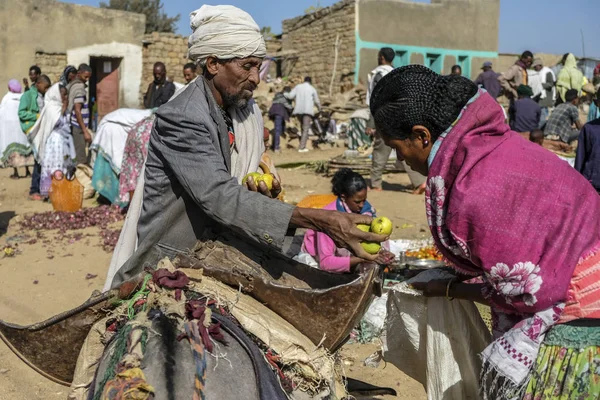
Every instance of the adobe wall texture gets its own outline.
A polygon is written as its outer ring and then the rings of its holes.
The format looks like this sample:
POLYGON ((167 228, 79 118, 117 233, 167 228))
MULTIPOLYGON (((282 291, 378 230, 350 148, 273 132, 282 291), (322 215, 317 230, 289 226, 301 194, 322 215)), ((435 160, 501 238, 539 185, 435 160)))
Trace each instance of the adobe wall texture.
POLYGON ((153 74, 153 67, 156 62, 163 62, 166 66, 168 79, 171 81, 185 84, 185 80, 183 74, 183 66, 190 61, 187 57, 188 47, 188 38, 183 36, 170 33, 162 33, 154 32, 144 36, 142 78, 140 86, 140 96, 144 95, 149 85, 154 79, 153 74))
POLYGON ((35 57, 33 63, 34 64, 40 67, 44 74, 48 75, 52 82, 53 83, 57 82, 62 74, 66 65, 68 64, 67 59, 67 53, 52 53, 36 52, 35 57))
POLYGON ((499 10, 500 0, 431 0, 431 4, 396 0, 360 0, 358 8, 360 38, 365 41, 402 44, 413 46, 483 51, 497 51, 498 47, 499 10))
POLYGON ((355 21, 355 0, 343 0, 331 6, 310 14, 283 21, 282 51, 295 51, 298 59, 290 59, 284 63, 283 68, 293 80, 300 80, 305 76, 312 76, 313 84, 322 96, 328 94, 333 72, 336 37, 339 37, 338 60, 332 94, 339 93, 346 79, 354 72, 356 61, 355 21))
MULTIPOLYGON (((6 82, 13 77, 20 80, 28 74, 28 68, 37 61, 52 64, 55 58, 41 60, 35 53, 56 54, 64 54, 70 49, 79 48, 96 44, 110 43, 114 42, 141 46, 145 25, 145 15, 59 2, 54 0, 2 0, 0 11, 0 44, 0 84, 0 96, 6 92, 6 82)), ((50 74, 56 74, 53 69, 50 74)))
MULTIPOLYGON (((397 51, 406 50, 406 58, 394 62, 396 66, 412 63, 423 63, 440 73, 449 73, 452 65, 459 64, 463 67, 463 72, 470 77, 477 76, 480 61, 474 62, 475 57, 495 58, 498 48, 499 12, 500 0, 431 0, 431 3, 418 3, 400 0, 359 0, 357 8, 359 49, 370 46, 376 48, 391 44, 397 51), (431 60, 427 58, 429 54, 440 55, 438 62, 431 65, 431 60)), ((376 66, 376 57, 359 58, 359 78, 364 76, 376 66)))

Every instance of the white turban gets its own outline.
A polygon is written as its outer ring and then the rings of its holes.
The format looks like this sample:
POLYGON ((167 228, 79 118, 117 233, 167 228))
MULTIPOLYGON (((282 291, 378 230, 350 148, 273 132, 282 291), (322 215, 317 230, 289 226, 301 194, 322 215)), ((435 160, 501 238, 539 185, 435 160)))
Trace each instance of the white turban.
POLYGON ((266 56, 266 48, 263 37, 258 26, 252 17, 246 12, 236 7, 228 5, 221 5, 217 6, 203 5, 201 8, 191 13, 190 18, 193 32, 188 41, 189 57, 201 65, 205 64, 206 59, 211 55, 220 59, 244 58, 253 56, 262 58, 266 56))

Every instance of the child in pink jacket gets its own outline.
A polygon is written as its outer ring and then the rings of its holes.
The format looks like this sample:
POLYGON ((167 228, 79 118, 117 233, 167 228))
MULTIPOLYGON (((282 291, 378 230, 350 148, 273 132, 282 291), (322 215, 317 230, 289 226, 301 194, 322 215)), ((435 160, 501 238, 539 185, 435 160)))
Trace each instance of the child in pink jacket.
MULTIPOLYGON (((363 177, 350 169, 345 168, 338 171, 332 179, 332 191, 338 198, 323 208, 327 210, 336 210, 342 212, 365 214, 375 217, 375 211, 367 200, 367 184, 363 177)), ((348 250, 337 247, 334 241, 326 234, 309 230, 305 234, 301 252, 308 253, 318 263, 320 269, 336 273, 351 273, 356 266, 365 260, 352 255, 348 250)), ((386 265, 394 256, 387 251, 382 250, 379 257, 375 262, 386 265)))

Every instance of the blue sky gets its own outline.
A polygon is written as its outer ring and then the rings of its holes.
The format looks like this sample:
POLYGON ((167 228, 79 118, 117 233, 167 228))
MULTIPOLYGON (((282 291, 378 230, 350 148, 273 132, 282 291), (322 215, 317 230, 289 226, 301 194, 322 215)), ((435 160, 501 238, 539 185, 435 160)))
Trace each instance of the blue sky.
MULTIPOLYGON (((600 58, 600 0, 501 0, 499 52, 519 53, 528 49, 535 53, 540 52, 561 54, 571 52, 578 56, 583 56, 581 30, 585 39, 585 56, 600 58)), ((178 34, 189 35, 189 13, 203 4, 231 4, 239 7, 250 13, 260 26, 271 26, 274 33, 280 33, 282 20, 303 14, 307 7, 318 4, 316 0, 231 0, 199 2, 191 2, 187 0, 163 0, 167 14, 181 14, 181 19, 178 25, 178 34)), ((67 2, 97 6, 99 0, 66 0, 67 2)), ((320 0, 321 6, 328 6, 336 2, 336 0, 320 0)), ((426 25, 421 29, 429 29, 426 25)), ((427 0, 416 0, 426 2, 427 0)))

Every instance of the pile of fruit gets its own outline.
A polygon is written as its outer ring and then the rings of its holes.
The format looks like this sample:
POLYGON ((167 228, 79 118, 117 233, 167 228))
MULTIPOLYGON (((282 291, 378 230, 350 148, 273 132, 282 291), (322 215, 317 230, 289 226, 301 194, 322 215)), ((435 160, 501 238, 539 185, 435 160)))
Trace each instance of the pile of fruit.
POLYGON ((406 257, 414 257, 419 259, 434 260, 442 260, 442 256, 434 245, 426 246, 420 248, 416 250, 410 250, 406 252, 406 257))
MULTIPOLYGON (((357 225, 358 229, 359 229, 365 232, 372 232, 377 234, 386 235, 386 236, 391 234, 393 229, 393 224, 391 220, 385 217, 379 217, 373 219, 371 225, 361 224, 357 225)), ((376 242, 362 242, 361 245, 366 252, 370 254, 377 254, 381 248, 381 244, 376 242)))

